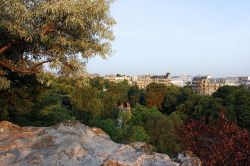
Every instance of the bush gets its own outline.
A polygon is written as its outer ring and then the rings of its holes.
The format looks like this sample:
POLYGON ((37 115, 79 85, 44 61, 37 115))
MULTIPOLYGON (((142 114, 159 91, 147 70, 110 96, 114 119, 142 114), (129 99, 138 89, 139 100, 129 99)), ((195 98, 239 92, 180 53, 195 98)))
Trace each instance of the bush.
POLYGON ((129 141, 132 142, 147 142, 149 141, 149 137, 143 127, 139 126, 133 126, 130 133, 129 141))
POLYGON ((184 126, 181 129, 179 134, 181 137, 181 141, 184 146, 184 149, 193 152, 203 161, 204 165, 245 165, 247 166, 249 161, 248 157, 250 149, 250 144, 249 146, 250 138, 250 134, 247 130, 239 128, 235 123, 227 121, 225 114, 222 111, 221 114, 215 122, 207 124, 205 122, 202 118, 199 120, 193 120, 186 122, 184 126))
POLYGON ((72 120, 75 118, 72 115, 72 111, 67 109, 62 106, 58 104, 56 105, 51 105, 44 108, 40 111, 37 117, 38 117, 38 122, 39 120, 41 124, 42 122, 45 126, 49 126, 54 125, 65 120, 72 120))

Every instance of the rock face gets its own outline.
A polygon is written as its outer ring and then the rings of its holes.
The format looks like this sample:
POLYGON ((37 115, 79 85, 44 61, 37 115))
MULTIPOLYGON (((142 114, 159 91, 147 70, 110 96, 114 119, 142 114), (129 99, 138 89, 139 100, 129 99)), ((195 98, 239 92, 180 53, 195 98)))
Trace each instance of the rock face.
POLYGON ((0 165, 3 166, 7 165, 22 166, 32 165, 51 166, 79 166, 77 165, 86 166, 177 166, 182 165, 184 166, 201 165, 201 161, 197 157, 189 155, 183 153, 178 155, 176 162, 172 161, 167 154, 152 153, 148 151, 148 145, 141 143, 135 143, 128 145, 114 143, 105 132, 98 128, 91 128, 82 124, 77 121, 69 121, 60 123, 56 126, 45 128, 47 127, 21 127, 5 121, 1 121, 0 124, 0 165))

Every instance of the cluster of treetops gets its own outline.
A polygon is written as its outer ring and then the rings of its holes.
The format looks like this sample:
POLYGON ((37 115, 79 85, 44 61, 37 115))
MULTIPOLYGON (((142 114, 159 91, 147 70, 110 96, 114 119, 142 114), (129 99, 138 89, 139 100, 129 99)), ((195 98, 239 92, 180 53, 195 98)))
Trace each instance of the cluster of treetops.
POLYGON ((141 90, 136 86, 131 86, 126 81, 119 83, 113 83, 98 77, 90 79, 91 78, 57 76, 47 73, 42 74, 38 77, 34 75, 28 75, 20 76, 12 72, 8 77, 11 82, 10 88, 0 90, 0 120, 7 120, 23 126, 51 126, 65 120, 78 120, 87 125, 102 128, 115 142, 122 143, 127 143, 141 141, 152 145, 152 151, 166 153, 173 156, 177 153, 183 150, 188 150, 193 152, 202 160, 205 165, 224 165, 239 164, 244 165, 249 162, 250 122, 250 90, 246 87, 225 86, 221 88, 211 96, 194 94, 189 87, 185 87, 167 86, 163 84, 152 83, 148 85, 146 89, 141 90), (118 106, 122 103, 129 103, 131 106, 131 112, 121 111, 118 106), (118 118, 122 119, 122 125, 118 125, 118 118))

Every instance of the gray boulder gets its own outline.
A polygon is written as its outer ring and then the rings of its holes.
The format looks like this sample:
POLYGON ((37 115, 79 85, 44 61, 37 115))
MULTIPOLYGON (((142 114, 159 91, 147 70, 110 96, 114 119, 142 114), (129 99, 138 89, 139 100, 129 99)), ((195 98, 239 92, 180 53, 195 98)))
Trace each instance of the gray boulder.
POLYGON ((195 160, 191 157, 184 154, 179 154, 178 160, 174 161, 170 159, 168 155, 150 152, 150 146, 144 143, 134 143, 127 145, 114 143, 105 132, 98 128, 91 128, 76 121, 66 121, 52 127, 21 127, 5 121, 1 121, 0 124, 0 165, 3 166, 7 165, 22 166, 79 166, 77 165, 86 166, 162 166, 197 165, 195 160))

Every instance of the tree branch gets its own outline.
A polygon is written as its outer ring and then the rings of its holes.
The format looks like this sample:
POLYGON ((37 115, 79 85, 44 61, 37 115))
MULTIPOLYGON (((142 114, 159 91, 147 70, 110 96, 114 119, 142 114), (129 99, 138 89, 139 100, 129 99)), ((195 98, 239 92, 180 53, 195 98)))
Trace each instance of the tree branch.
POLYGON ((49 60, 43 61, 38 63, 31 67, 31 69, 38 69, 36 68, 46 63, 52 62, 56 59, 51 59, 49 60))
POLYGON ((41 35, 45 35, 49 33, 54 31, 54 27, 53 24, 50 24, 46 26, 42 31, 41 35))
POLYGON ((20 41, 15 41, 17 42, 12 42, 0 47, 0 55, 7 51, 8 49, 15 45, 17 45, 21 43, 20 41))
POLYGON ((7 68, 12 71, 19 72, 17 73, 30 74, 35 74, 39 72, 38 69, 38 67, 46 63, 54 61, 54 59, 50 59, 50 60, 43 61, 36 64, 31 67, 27 68, 28 67, 18 67, 10 63, 5 61, 6 62, 0 61, 0 66, 7 68))
POLYGON ((23 68, 17 67, 10 63, 6 62, 0 61, 0 66, 7 68, 12 71, 13 71, 25 74, 36 74, 37 72, 38 71, 33 71, 28 68, 23 68))

